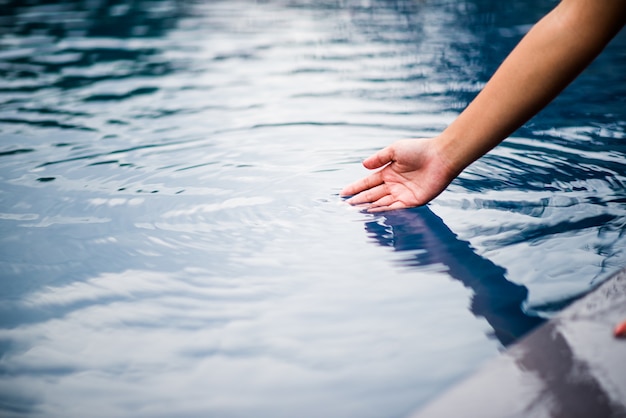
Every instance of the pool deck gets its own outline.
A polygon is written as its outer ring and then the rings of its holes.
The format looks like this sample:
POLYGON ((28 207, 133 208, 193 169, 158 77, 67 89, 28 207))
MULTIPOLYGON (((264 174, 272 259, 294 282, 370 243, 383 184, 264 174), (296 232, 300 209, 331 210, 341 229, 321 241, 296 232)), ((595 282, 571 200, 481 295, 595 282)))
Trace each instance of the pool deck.
POLYGON ((549 321, 516 343, 467 379, 413 414, 410 418, 455 417, 565 417, 569 418, 582 417, 626 417, 626 339, 614 337, 613 331, 616 325, 626 320, 626 268, 614 274, 593 291, 568 307, 549 321))

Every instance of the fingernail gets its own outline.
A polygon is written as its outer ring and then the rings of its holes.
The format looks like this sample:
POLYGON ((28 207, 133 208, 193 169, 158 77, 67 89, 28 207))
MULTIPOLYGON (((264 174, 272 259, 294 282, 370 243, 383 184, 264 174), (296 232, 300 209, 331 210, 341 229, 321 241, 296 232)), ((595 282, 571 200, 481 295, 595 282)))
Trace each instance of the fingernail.
POLYGON ((614 336, 617 338, 626 338, 626 321, 623 321, 616 326, 614 330, 614 336))

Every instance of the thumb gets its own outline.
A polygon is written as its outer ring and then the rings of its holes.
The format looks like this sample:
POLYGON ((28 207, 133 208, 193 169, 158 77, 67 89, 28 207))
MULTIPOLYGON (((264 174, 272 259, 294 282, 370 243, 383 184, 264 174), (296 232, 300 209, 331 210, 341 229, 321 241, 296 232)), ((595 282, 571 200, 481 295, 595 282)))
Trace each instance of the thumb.
POLYGON ((387 164, 393 161, 394 153, 394 149, 392 145, 383 149, 372 155, 363 161, 363 166, 369 169, 374 169, 382 167, 387 164))

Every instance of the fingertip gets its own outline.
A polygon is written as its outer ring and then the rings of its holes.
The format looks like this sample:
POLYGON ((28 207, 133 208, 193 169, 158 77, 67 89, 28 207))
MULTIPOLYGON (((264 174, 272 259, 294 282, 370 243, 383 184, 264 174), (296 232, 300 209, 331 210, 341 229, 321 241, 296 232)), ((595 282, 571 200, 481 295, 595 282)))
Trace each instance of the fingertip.
POLYGON ((355 183, 351 183, 343 188, 339 193, 340 197, 349 197, 354 196, 357 192, 355 183))
POLYGON ((348 194, 344 196, 343 196, 345 200, 344 201, 349 204, 354 206, 355 204, 359 204, 360 202, 358 201, 359 195, 357 194, 348 194))
POLYGON ((369 170, 378 168, 382 166, 383 165, 378 162, 379 161, 376 155, 369 157, 362 162, 362 165, 369 170))
POLYGON ((364 160, 362 164, 365 168, 370 169, 374 169, 379 168, 391 162, 393 155, 393 151, 391 147, 386 147, 364 160))

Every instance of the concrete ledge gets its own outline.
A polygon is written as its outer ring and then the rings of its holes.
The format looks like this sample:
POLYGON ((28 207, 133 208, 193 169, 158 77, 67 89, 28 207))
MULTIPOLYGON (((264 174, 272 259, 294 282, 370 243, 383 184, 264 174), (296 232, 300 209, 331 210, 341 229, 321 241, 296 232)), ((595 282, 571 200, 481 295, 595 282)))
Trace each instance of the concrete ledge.
POLYGON ((411 416, 412 418, 453 417, 560 417, 575 418, 626 417, 626 339, 618 339, 613 336, 613 327, 626 319, 626 268, 613 275, 596 289, 564 310, 552 319, 513 345, 498 358, 490 362, 475 374, 411 416))

